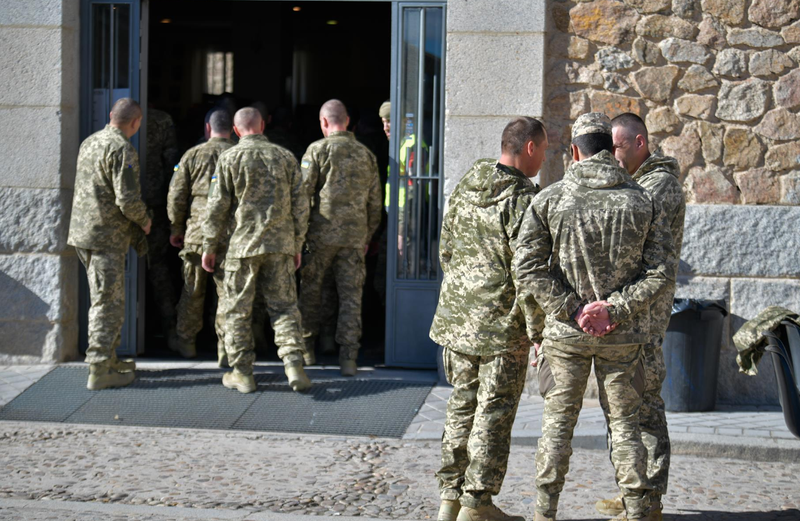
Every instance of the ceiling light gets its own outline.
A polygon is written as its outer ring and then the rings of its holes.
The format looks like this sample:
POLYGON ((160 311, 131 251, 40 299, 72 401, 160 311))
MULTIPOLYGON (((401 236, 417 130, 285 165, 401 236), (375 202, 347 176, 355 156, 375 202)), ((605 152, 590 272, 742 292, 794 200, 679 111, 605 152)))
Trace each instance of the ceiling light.
POLYGON ((295 12, 297 12, 301 11, 301 7, 299 6, 295 6, 291 9, 295 12))
POLYGON ((338 23, 338 21, 336 20, 329 20, 325 23, 327 23, 327 25, 337 25, 338 23))
POLYGON ((161 20, 160 23, 164 24, 168 24, 172 22, 173 21, 169 18, 165 18, 161 20))

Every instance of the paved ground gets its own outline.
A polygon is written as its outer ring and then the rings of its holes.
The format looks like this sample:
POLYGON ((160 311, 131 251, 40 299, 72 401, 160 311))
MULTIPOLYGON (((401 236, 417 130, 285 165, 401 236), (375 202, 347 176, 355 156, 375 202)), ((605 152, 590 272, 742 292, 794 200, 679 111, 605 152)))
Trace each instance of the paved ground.
MULTIPOLYGON (((290 513, 300 517, 325 515, 424 520, 435 516, 438 503, 434 473, 437 466, 444 406, 450 390, 436 386, 402 440, 285 435, 179 429, 80 426, 65 424, 0 422, 0 520, 35 519, 126 519, 135 520, 238 519, 252 521, 271 519, 272 512, 290 513)), ((668 519, 737 521, 800 520, 800 440, 791 439, 779 411, 752 409, 669 415, 672 438, 690 454, 673 456, 671 491, 664 501, 668 519), (719 447, 739 448, 730 454, 774 461, 756 461, 706 457, 728 453, 719 447)), ((532 518, 534 453, 532 445, 540 433, 541 398, 525 397, 514 428, 514 445, 505 486, 496 503, 506 509, 532 518)), ((560 510, 559 519, 601 519, 593 510, 594 500, 614 494, 613 471, 604 450, 577 450, 574 455, 560 510)), ((6 403, 50 369, 48 367, 0 367, 0 404, 6 403)), ((576 435, 576 446, 602 449, 605 429, 598 404, 587 400, 576 435)), ((408 377, 398 371, 366 371, 363 377, 400 378, 408 377)), ((139 364, 150 369, 184 367, 192 364, 139 364)))

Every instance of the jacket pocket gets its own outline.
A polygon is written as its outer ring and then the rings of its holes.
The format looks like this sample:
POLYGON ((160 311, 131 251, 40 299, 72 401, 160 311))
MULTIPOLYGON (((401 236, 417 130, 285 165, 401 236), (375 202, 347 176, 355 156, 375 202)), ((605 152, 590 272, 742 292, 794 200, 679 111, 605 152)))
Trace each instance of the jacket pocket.
POLYGON ((538 374, 539 392, 542 397, 546 397, 546 395, 555 385, 555 381, 549 364, 545 357, 540 355, 540 360, 537 365, 538 369, 538 374))

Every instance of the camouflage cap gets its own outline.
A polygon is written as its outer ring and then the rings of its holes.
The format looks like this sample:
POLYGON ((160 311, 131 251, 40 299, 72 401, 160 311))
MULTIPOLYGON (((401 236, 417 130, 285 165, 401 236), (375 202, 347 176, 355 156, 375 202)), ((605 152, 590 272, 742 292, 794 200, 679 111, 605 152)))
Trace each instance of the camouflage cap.
POLYGON ((612 125, 609 117, 602 113, 596 112, 592 112, 584 114, 577 118, 572 127, 572 132, 571 136, 572 140, 582 135, 596 133, 612 135, 612 125))
POLYGON ((379 116, 382 118, 386 119, 390 119, 391 105, 390 101, 386 101, 380 106, 379 111, 379 116))

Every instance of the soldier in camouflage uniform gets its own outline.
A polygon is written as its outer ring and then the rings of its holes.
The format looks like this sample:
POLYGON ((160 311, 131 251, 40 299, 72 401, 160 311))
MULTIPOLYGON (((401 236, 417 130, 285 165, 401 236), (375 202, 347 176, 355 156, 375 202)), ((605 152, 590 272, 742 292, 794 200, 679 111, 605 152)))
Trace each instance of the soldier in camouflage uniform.
POLYGON ((520 232, 515 263, 521 293, 531 293, 547 314, 539 373, 541 395, 545 398, 542 426, 543 434, 537 447, 536 521, 554 520, 571 453, 571 443, 592 363, 605 396, 612 441, 611 457, 623 498, 626 519, 660 519, 660 511, 650 510, 650 486, 646 472, 646 457, 638 422, 644 384, 643 366, 640 361, 642 346, 650 340, 650 306, 675 277, 675 262, 670 231, 660 204, 631 178, 612 155, 611 121, 603 114, 591 113, 579 117, 572 128, 572 149, 575 162, 561 180, 538 193, 525 215, 520 232))
MULTIPOLYGON (((652 487, 651 502, 656 507, 667 490, 670 456, 670 444, 666 419, 664 402, 661 396, 661 390, 666 374, 662 349, 663 340, 670 320, 675 287, 675 283, 670 283, 664 292, 656 299, 651 308, 651 339, 644 345, 643 356, 645 375, 645 386, 639 420, 642 439, 647 455, 647 475, 652 487)), ((657 152, 652 155, 649 150, 647 129, 640 117, 631 113, 625 113, 612 119, 612 133, 615 157, 637 183, 648 191, 661 205, 668 221, 673 241, 675 269, 676 274, 682 242, 685 212, 685 198, 679 178, 679 165, 674 158, 664 156, 657 152)), ((624 509, 621 495, 611 499, 598 501, 596 507, 599 512, 608 515, 619 515, 624 509)), ((601 401, 607 396, 600 394, 601 401)))
MULTIPOLYGON (((176 298, 173 279, 169 266, 170 225, 167 213, 167 198, 168 186, 179 157, 174 123, 170 115, 165 112, 150 108, 147 112, 147 147, 145 176, 142 181, 143 199, 153 214, 153 223, 151 233, 147 236, 148 248, 147 279, 160 315, 162 332, 168 338, 168 347, 172 350, 178 350, 175 331, 176 321, 176 298)), ((185 357, 187 352, 180 352, 185 357)))
POLYGON ((92 390, 129 385, 134 379, 134 362, 116 360, 116 349, 119 345, 125 307, 125 256, 138 234, 150 232, 151 221, 141 197, 138 154, 129 141, 141 126, 142 114, 139 104, 129 98, 122 98, 115 103, 110 114, 110 123, 102 130, 91 135, 81 145, 78 158, 68 243, 76 248, 77 255, 86 269, 89 286, 91 305, 89 312, 87 362, 91 365, 87 388, 92 390))
POLYGON ((531 342, 540 342, 544 316, 533 298, 519 299, 512 261, 518 246, 518 234, 523 214, 540 188, 529 179, 536 175, 544 159, 548 141, 544 126, 534 118, 523 117, 511 121, 503 131, 501 160, 479 159, 453 190, 443 222, 439 255, 444 276, 430 337, 444 347, 443 360, 447 378, 454 388, 448 402, 440 468, 437 474, 441 500, 438 521, 523 521, 524 517, 507 515, 493 504, 492 497, 499 493, 507 469, 512 427, 524 385, 531 342))
MULTIPOLYGON (((203 237, 201 227, 205 218, 207 199, 210 181, 221 153, 234 146, 230 136, 232 129, 231 117, 226 110, 218 109, 213 111, 205 128, 207 142, 189 149, 182 157, 170 184, 167 208, 172 227, 170 241, 174 247, 182 248, 180 255, 183 262, 184 285, 177 308, 177 333, 180 353, 188 359, 196 355, 195 338, 202 328, 204 305, 208 274, 201 266, 203 237)), ((227 366, 227 357, 224 345, 224 326, 225 306, 223 272, 220 268, 212 274, 218 297, 215 327, 217 334, 218 362, 222 368, 227 366)), ((217 264, 222 264, 228 237, 224 233, 217 248, 217 264)))
POLYGON ((257 292, 264 297, 278 348, 290 386, 296 391, 304 390, 311 385, 302 367, 304 352, 300 315, 297 305, 295 271, 299 266, 308 223, 309 201, 304 191, 301 173, 296 160, 289 151, 271 143, 263 134, 264 123, 257 109, 247 107, 238 111, 234 118, 234 128, 240 139, 239 144, 220 154, 209 188, 206 217, 203 224, 203 269, 214 272, 219 245, 229 229, 231 217, 235 222, 223 265, 225 292, 227 301, 225 319, 225 346, 229 364, 234 370, 223 375, 223 385, 247 393, 256 389, 253 373, 255 358, 252 322, 253 305, 257 292))
POLYGON ((320 109, 320 126, 325 138, 311 144, 303 157, 301 165, 305 186, 312 203, 307 242, 307 262, 301 273, 301 290, 300 307, 303 320, 303 335, 306 340, 307 362, 314 363, 314 339, 319 334, 323 282, 329 272, 333 275, 339 299, 339 310, 335 341, 340 345, 340 367, 342 375, 351 376, 356 374, 356 363, 362 331, 361 308, 363 287, 366 275, 365 261, 366 247, 381 221, 381 191, 376 159, 367 147, 357 141, 352 133, 346 130, 349 120, 345 106, 338 100, 329 100, 320 109))

